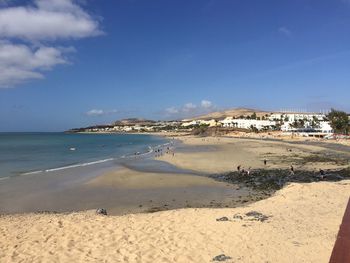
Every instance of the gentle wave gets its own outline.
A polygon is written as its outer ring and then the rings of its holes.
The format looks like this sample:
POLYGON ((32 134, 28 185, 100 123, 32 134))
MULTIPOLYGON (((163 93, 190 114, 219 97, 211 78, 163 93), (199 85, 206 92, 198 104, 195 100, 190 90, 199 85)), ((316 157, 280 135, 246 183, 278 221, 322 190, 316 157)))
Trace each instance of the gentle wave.
POLYGON ((8 177, 0 177, 0 181, 5 180, 11 178, 7 176, 8 177))
POLYGON ((23 173, 20 175, 29 175, 36 174, 44 172, 44 170, 37 170, 39 171, 35 171, 23 173))
POLYGON ((105 159, 91 162, 75 164, 73 165, 69 165, 55 168, 43 170, 34 171, 30 172, 22 173, 22 175, 29 175, 41 173, 46 172, 51 172, 63 170, 73 168, 89 166, 91 165, 98 164, 110 161, 115 160, 114 158, 107 158, 109 159, 105 159))
POLYGON ((50 169, 44 170, 46 172, 51 172, 56 171, 63 170, 71 168, 81 167, 97 164, 106 162, 114 160, 114 158, 107 158, 109 159, 105 159, 91 162, 79 164, 66 166, 50 169))
MULTIPOLYGON (((52 172, 69 169, 73 168, 82 167, 98 164, 107 162, 119 159, 120 158, 130 158, 136 156, 133 154, 129 154, 131 155, 125 155, 121 156, 118 158, 109 158, 95 161, 84 163, 80 163, 72 165, 70 165, 54 168, 44 170, 40 170, 23 173, 20 175, 30 175, 42 173, 47 172, 52 172)), ((138 154, 137 156, 145 156, 150 154, 154 152, 154 148, 159 148, 164 147, 168 145, 171 145, 171 143, 166 143, 164 144, 158 145, 154 147, 148 146, 148 151, 143 153, 138 154)))

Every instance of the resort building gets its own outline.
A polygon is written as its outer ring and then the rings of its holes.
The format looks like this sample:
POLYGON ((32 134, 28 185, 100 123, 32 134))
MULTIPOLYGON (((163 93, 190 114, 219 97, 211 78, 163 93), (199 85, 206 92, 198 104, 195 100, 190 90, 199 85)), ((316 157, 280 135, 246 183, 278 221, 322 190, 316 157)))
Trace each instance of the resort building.
POLYGON ((285 122, 291 122, 303 120, 311 121, 314 120, 323 121, 326 117, 326 115, 325 114, 315 113, 299 113, 288 112, 284 113, 274 113, 269 116, 269 120, 273 121, 277 121, 281 120, 285 122))
POLYGON ((200 125, 200 121, 198 120, 183 120, 183 123, 181 124, 183 127, 187 127, 196 125, 200 125))
POLYGON ((285 132, 314 132, 321 133, 332 134, 333 132, 333 130, 330 124, 330 122, 326 121, 321 121, 317 123, 316 127, 313 127, 310 122, 305 122, 304 127, 297 127, 299 128, 293 127, 293 122, 284 122, 282 126, 281 125, 281 130, 285 132))
POLYGON ((309 113, 282 112, 278 113, 273 113, 268 119, 278 121, 281 123, 281 130, 284 132, 291 132, 306 133, 310 136, 316 135, 323 136, 322 135, 332 134, 333 130, 329 122, 325 120, 327 119, 325 114, 317 113, 309 113))
POLYGON ((332 127, 331 126, 329 121, 322 121, 321 123, 320 121, 320 126, 319 131, 322 133, 332 133, 334 132, 332 127))
POLYGON ((206 125, 210 127, 222 126, 220 125, 222 124, 218 121, 214 119, 210 119, 212 120, 183 120, 182 126, 185 127, 193 126, 198 125, 206 125))
POLYGON ((235 119, 232 117, 228 117, 224 119, 221 123, 223 127, 232 128, 236 128, 247 129, 256 128, 257 130, 270 129, 274 128, 276 124, 276 122, 275 121, 267 120, 245 119, 235 119))

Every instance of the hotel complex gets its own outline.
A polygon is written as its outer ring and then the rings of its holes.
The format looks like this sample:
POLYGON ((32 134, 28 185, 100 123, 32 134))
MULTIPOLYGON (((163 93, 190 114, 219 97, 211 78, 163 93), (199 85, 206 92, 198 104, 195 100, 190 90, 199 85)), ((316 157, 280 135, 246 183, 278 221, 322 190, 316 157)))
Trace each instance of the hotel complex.
POLYGON ((249 117, 241 118, 227 117, 220 121, 213 121, 195 120, 188 122, 182 124, 185 126, 194 125, 198 125, 211 124, 208 126, 216 126, 218 125, 227 128, 235 128, 257 130, 280 130, 284 132, 305 132, 323 134, 332 134, 333 130, 328 121, 325 114, 315 113, 297 113, 290 112, 286 113, 273 113, 266 118, 262 119, 259 118, 253 119, 249 117))
POLYGON ((255 114, 236 117, 230 117, 215 119, 188 119, 180 121, 137 121, 137 119, 127 119, 122 121, 118 121, 113 124, 88 127, 87 128, 73 129, 72 132, 156 132, 179 131, 190 131, 199 127, 214 127, 226 129, 238 129, 257 132, 258 131, 281 131, 287 134, 290 133, 297 133, 304 136, 309 136, 324 137, 333 134, 333 130, 325 114, 315 113, 285 112, 277 112, 258 116, 255 114))

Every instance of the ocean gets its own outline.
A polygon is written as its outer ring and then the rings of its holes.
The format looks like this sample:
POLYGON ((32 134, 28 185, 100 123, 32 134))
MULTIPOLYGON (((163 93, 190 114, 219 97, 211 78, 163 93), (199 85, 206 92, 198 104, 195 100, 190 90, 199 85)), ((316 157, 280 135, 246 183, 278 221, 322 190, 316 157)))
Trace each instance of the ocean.
POLYGON ((160 137, 148 135, 120 134, 77 134, 55 133, 0 133, 0 179, 2 179, 14 176, 31 174, 63 170, 81 166, 88 166, 111 161, 132 156, 136 153, 140 155, 150 153, 154 147, 167 143, 167 139, 160 137))

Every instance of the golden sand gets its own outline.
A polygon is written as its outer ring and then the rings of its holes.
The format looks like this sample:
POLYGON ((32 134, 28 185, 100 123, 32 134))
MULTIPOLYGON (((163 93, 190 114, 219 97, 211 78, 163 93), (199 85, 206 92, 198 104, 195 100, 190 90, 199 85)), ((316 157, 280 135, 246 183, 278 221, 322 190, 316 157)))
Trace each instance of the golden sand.
MULTIPOLYGON (((105 216, 97 215, 92 211, 67 214, 34 214, 8 215, 0 217, 0 262, 185 262, 211 262, 215 256, 222 254, 231 257, 225 262, 238 262, 255 263, 268 262, 272 263, 295 262, 328 262, 350 193, 350 180, 338 182, 323 182, 304 184, 290 184, 268 199, 262 200, 244 207, 212 209, 205 208, 197 209, 190 208, 147 214, 133 214, 121 216, 105 216), (253 211, 261 213, 267 219, 261 221, 254 217, 245 215, 253 211), (227 217, 228 221, 216 221, 223 217, 227 217)), ((254 140, 241 140, 234 138, 202 138, 186 137, 181 139, 188 145, 211 147, 211 151, 175 152, 175 156, 168 154, 159 158, 182 168, 211 173, 217 173, 232 170, 239 164, 245 167, 264 168, 263 159, 268 158, 268 168, 288 168, 290 163, 283 161, 296 155, 302 157, 312 153, 326 151, 323 147, 296 145, 279 142, 261 142, 254 140)), ((114 173, 97 178, 87 183, 93 185, 118 185, 125 182, 130 188, 137 188, 140 182, 147 188, 149 180, 156 178, 160 186, 179 185, 175 176, 164 182, 164 174, 145 174, 124 170, 124 175, 114 173)), ((302 164, 296 168, 313 170, 320 165, 330 169, 336 164, 330 163, 302 164)), ((192 177, 182 174, 179 179, 183 185, 194 183, 192 177)), ((206 184, 211 179, 199 177, 195 184, 206 184)))
POLYGON ((226 209, 186 209, 146 214, 134 214, 123 216, 100 216, 91 211, 69 214, 33 214, 0 216, 0 262, 210 262, 217 255, 224 254, 232 258, 231 262, 247 262, 251 263, 272 262, 328 262, 335 239, 350 192, 350 180, 336 183, 291 184, 272 197, 242 208, 226 209), (249 211, 257 211, 269 217, 266 221, 255 221, 253 217, 244 216, 249 211), (229 221, 220 222, 215 220, 222 217, 227 217, 229 221), (241 214, 242 219, 233 217, 241 214))

